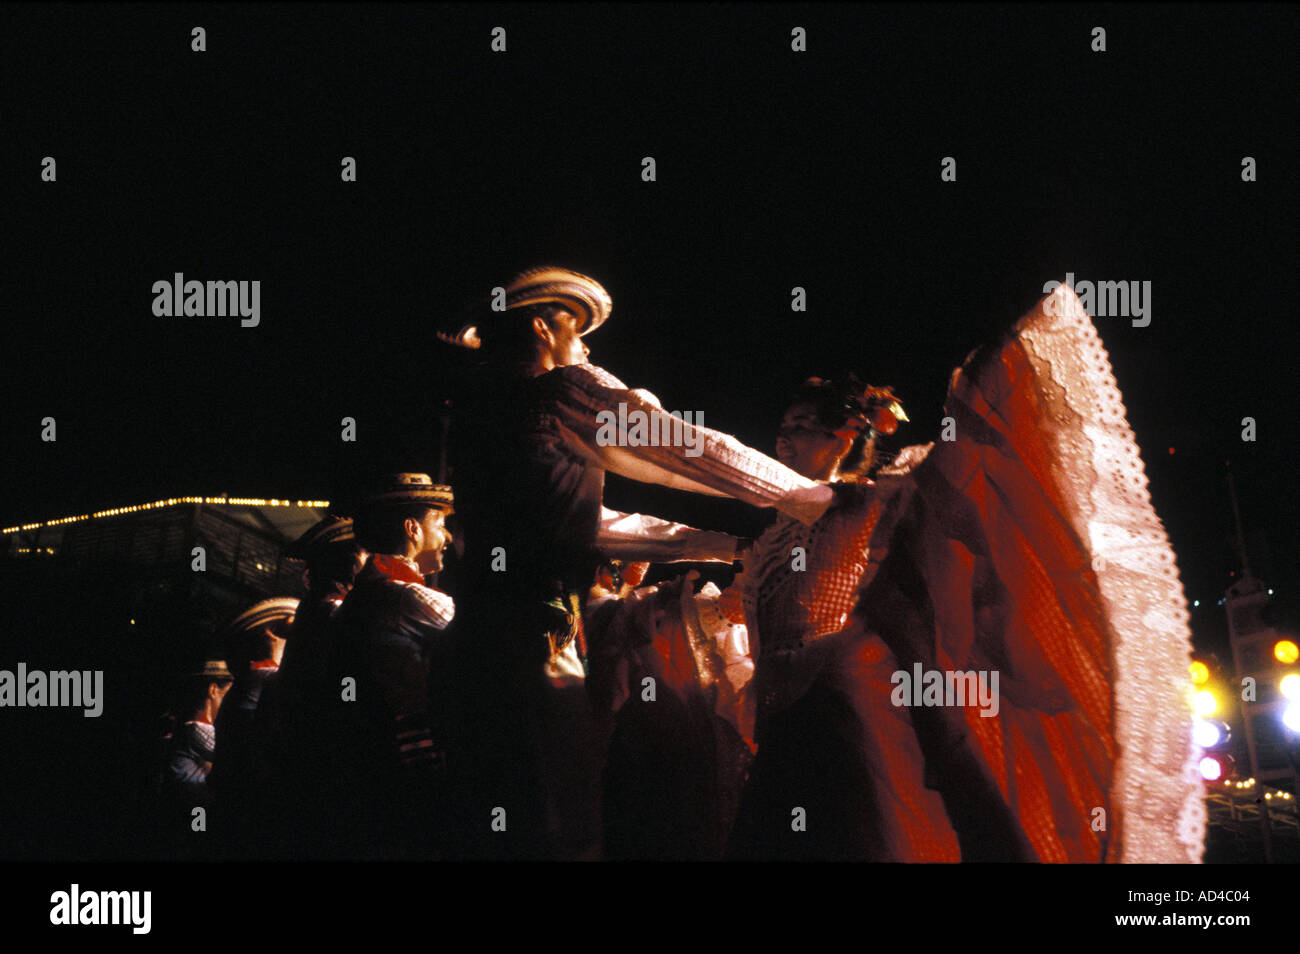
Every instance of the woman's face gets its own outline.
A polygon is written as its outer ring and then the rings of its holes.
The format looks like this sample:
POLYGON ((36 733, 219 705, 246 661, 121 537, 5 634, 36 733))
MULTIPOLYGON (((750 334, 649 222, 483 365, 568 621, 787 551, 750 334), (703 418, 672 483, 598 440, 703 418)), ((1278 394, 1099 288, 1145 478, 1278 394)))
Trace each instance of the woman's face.
POLYGON ((824 427, 818 420, 815 407, 810 403, 796 403, 785 412, 776 443, 776 456, 779 461, 804 476, 816 480, 829 480, 835 477, 840 464, 852 446, 851 438, 838 436, 824 427))

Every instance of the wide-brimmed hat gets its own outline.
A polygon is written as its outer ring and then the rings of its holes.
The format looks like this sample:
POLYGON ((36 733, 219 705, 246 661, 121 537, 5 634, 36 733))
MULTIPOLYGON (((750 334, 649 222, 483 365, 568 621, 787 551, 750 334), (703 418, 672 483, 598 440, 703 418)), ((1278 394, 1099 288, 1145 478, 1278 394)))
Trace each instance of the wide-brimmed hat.
POLYGON ((600 283, 586 275, 561 267, 545 266, 519 273, 505 288, 505 310, 493 311, 490 303, 478 304, 457 332, 439 335, 445 341, 465 348, 479 348, 482 344, 480 329, 488 329, 517 309, 542 304, 558 304, 572 312, 580 321, 578 335, 586 335, 605 322, 612 311, 612 299, 600 283))
POLYGON ((398 473, 385 476, 362 500, 363 507, 385 506, 391 504, 422 503, 449 514, 453 512, 453 494, 451 486, 434 483, 429 475, 421 473, 398 473))
POLYGON ((224 659, 204 661, 202 668, 188 673, 189 676, 197 679, 221 681, 233 681, 234 677, 230 671, 224 659))
POLYGON ((356 542, 355 538, 352 519, 331 514, 319 521, 285 549, 285 556, 292 559, 308 560, 330 545, 356 542))
POLYGON ((266 626, 289 621, 295 616, 299 603, 297 598, 282 598, 265 599, 241 612, 228 623, 223 631, 223 635, 228 639, 255 632, 266 626))

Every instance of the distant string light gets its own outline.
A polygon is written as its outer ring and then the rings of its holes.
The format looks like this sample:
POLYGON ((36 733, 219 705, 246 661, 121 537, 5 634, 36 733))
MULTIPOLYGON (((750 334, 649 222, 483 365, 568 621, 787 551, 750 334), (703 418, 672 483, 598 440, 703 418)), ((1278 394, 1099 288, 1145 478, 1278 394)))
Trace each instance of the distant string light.
POLYGON ((108 509, 82 515, 64 517, 48 521, 31 523, 0 529, 0 533, 6 534, 110 517, 186 504, 206 504, 236 506, 289 507, 329 509, 330 501, 302 500, 297 501, 257 498, 209 497, 181 497, 161 500, 139 505, 108 509))

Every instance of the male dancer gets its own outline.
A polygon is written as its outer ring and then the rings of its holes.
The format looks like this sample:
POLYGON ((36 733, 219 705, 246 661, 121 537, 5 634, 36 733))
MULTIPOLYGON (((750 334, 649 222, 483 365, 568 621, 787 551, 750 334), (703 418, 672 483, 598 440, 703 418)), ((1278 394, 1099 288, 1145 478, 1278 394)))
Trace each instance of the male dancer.
POLYGON ((466 549, 458 614, 464 746, 476 775, 460 822, 476 837, 471 853, 502 857, 560 858, 595 857, 598 826, 595 765, 574 752, 591 751, 591 714, 581 701, 556 690, 556 680, 566 671, 580 676, 582 602, 598 566, 611 555, 629 560, 735 560, 737 539, 646 516, 618 514, 602 506, 604 475, 607 469, 633 479, 770 506, 810 524, 829 506, 832 491, 720 432, 670 416, 649 392, 629 389, 613 375, 587 362, 589 351, 581 339, 608 319, 613 303, 599 282, 571 270, 547 267, 524 272, 504 287, 503 308, 486 313, 444 340, 478 351, 484 358, 469 392, 458 401, 451 445, 466 549), (649 441, 630 431, 640 422, 649 434, 673 435, 672 441, 649 441))

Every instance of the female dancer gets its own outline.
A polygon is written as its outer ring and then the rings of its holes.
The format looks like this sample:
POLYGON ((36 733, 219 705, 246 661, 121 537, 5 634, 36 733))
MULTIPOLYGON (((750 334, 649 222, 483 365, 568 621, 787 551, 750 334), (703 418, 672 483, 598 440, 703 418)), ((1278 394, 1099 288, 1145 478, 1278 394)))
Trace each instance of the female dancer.
POLYGON ((809 379, 786 410, 776 447, 777 459, 806 476, 833 484, 837 504, 812 526, 779 518, 757 540, 735 585, 743 594, 750 652, 756 663, 757 759, 750 770, 729 852, 739 858, 828 859, 895 861, 958 861, 961 854, 938 793, 925 786, 924 761, 907 709, 890 705, 891 677, 899 666, 881 638, 870 632, 848 642, 839 637, 857 600, 858 584, 867 567, 869 543, 888 496, 886 485, 897 484, 928 448, 908 448, 878 481, 869 480, 878 430, 891 434, 905 415, 889 390, 866 387, 853 378, 839 382, 809 379))
POLYGON ((729 844, 732 857, 910 860, 1197 861, 1205 825, 1184 692, 1190 643, 1185 602, 1166 537, 1149 501, 1141 461, 1106 354, 1086 313, 1068 286, 1060 286, 1021 321, 1003 343, 976 351, 952 379, 939 443, 907 451, 873 481, 853 480, 854 456, 867 446, 885 395, 866 391, 835 409, 832 386, 814 384, 788 411, 778 456, 834 487, 838 503, 810 528, 779 518, 748 554, 741 587, 755 674, 751 685, 719 677, 743 671, 696 598, 683 593, 679 631, 671 618, 647 632, 636 652, 666 674, 686 672, 672 660, 692 661, 698 689, 679 679, 682 694, 705 693, 716 715, 746 734, 746 702, 757 704, 757 751, 729 844))

